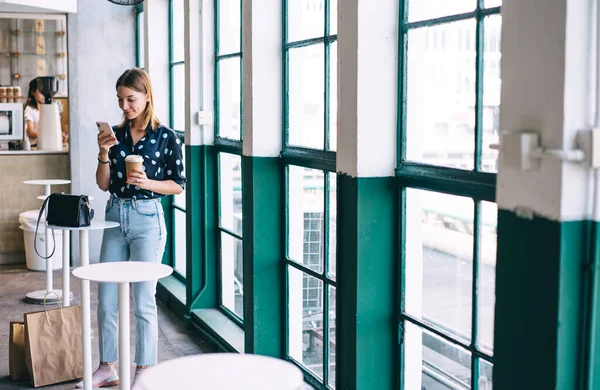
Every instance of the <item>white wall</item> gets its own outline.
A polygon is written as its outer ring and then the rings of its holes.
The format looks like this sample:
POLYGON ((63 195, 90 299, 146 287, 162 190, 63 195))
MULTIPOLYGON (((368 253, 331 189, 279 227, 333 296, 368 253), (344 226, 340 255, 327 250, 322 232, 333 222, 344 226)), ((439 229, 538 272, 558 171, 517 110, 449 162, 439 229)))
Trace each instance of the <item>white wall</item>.
MULTIPOLYGON (((106 1, 88 0, 78 0, 78 13, 68 15, 69 82, 71 166, 72 193, 90 195, 96 198, 92 203, 97 219, 104 219, 105 207, 108 194, 99 190, 95 182, 96 157, 98 152, 95 121, 102 120, 115 124, 121 121, 121 111, 118 106, 116 96, 115 83, 124 70, 135 66, 135 7, 119 6, 106 1)), ((91 232, 90 237, 90 262, 98 262, 102 232, 91 232)), ((79 254, 76 249, 73 253, 73 261, 75 265, 79 264, 79 254)), ((78 249, 78 237, 73 236, 73 247, 78 249)))

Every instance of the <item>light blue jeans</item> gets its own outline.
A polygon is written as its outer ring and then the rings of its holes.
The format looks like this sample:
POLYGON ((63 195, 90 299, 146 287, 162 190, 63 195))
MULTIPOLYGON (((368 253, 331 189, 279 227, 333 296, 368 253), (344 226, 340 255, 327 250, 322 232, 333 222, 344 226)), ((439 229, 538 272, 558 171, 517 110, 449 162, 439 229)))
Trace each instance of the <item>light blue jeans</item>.
MULTIPOLYGON (((106 220, 120 222, 120 227, 105 230, 101 247, 100 262, 133 261, 160 262, 165 248, 166 232, 163 209, 159 199, 138 200, 134 199, 120 199, 112 194, 106 205, 106 220)), ((135 362, 140 366, 157 364, 158 331, 156 298, 156 281, 132 283, 134 310, 136 325, 136 343, 135 362)), ((118 358, 118 285, 114 283, 99 283, 98 300, 99 348, 101 362, 115 362, 118 358)))

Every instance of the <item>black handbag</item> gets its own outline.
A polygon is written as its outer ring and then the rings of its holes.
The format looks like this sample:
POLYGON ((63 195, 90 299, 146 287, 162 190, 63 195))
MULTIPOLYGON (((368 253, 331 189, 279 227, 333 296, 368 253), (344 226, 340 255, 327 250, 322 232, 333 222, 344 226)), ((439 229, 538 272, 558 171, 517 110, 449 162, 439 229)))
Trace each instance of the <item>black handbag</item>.
POLYGON ((38 217, 34 242, 34 248, 39 257, 45 259, 49 259, 54 253, 56 248, 54 230, 52 232, 54 247, 50 255, 46 257, 40 255, 37 249, 37 237, 40 221, 46 207, 48 210, 46 220, 47 224, 51 225, 67 227, 83 227, 90 226, 94 215, 94 210, 90 208, 88 196, 84 195, 72 195, 61 193, 53 193, 47 197, 42 206, 38 217))

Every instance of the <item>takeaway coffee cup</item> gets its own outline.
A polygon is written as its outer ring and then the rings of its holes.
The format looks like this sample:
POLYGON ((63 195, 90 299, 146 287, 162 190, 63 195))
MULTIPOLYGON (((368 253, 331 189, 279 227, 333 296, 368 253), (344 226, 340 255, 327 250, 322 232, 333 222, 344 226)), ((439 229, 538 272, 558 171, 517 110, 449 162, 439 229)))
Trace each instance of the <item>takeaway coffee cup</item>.
POLYGON ((144 160, 142 156, 138 155, 128 155, 125 159, 127 176, 129 176, 131 172, 135 169, 141 171, 143 166, 143 162, 144 160))

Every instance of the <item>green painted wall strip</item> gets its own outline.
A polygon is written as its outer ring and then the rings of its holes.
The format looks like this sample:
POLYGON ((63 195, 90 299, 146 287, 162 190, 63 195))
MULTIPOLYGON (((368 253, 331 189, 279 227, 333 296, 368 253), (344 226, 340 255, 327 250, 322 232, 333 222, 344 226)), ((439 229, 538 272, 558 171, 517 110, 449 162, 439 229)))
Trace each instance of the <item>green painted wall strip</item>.
POLYGON ((168 233, 167 236, 167 241, 165 246, 165 250, 163 254, 162 263, 168 265, 172 267, 174 265, 173 258, 174 251, 173 249, 174 237, 172 237, 173 228, 173 224, 174 218, 173 219, 172 200, 172 196, 164 196, 161 200, 165 218, 165 225, 168 233))
POLYGON ((186 256, 186 301, 191 303, 199 293, 203 285, 203 262, 199 261, 203 258, 203 251, 202 240, 200 239, 203 228, 202 213, 196 211, 200 205, 194 200, 202 199, 204 195, 203 190, 205 187, 201 184, 202 176, 199 171, 203 166, 204 146, 192 146, 186 145, 185 148, 187 184, 186 185, 186 228, 186 241, 187 245, 186 256))
POLYGON ((192 194, 188 196, 188 236, 188 250, 192 255, 191 262, 196 264, 192 265, 191 271, 198 275, 191 275, 188 267, 188 278, 193 277, 195 281, 193 285, 196 288, 192 292, 193 299, 188 298, 190 310, 204 308, 216 308, 218 303, 218 254, 216 249, 217 221, 217 184, 216 153, 213 146, 209 145, 193 147, 191 154, 192 159, 190 168, 194 169, 197 182, 192 184, 192 194), (189 201, 193 196, 194 202, 189 201))
POLYGON ((530 220, 519 218, 512 212, 500 210, 498 214, 498 244, 496 278, 496 300, 494 350, 494 390, 545 389, 556 389, 567 390, 580 388, 578 384, 582 327, 582 312, 581 295, 583 279, 583 266, 586 261, 588 225, 586 221, 561 223, 541 218, 530 220))
POLYGON ((279 194, 284 193, 282 164, 278 157, 254 157, 242 156, 243 190, 243 217, 244 297, 245 352, 278 357, 283 357, 285 349, 285 277, 282 256, 284 252, 283 217, 283 199, 279 194))
POLYGON ((338 262, 337 279, 338 287, 337 296, 344 298, 338 299, 336 316, 337 320, 336 338, 337 352, 337 389, 393 389, 396 385, 395 372, 398 348, 397 295, 397 265, 395 252, 397 232, 395 178, 354 178, 344 175, 338 176, 338 262))

